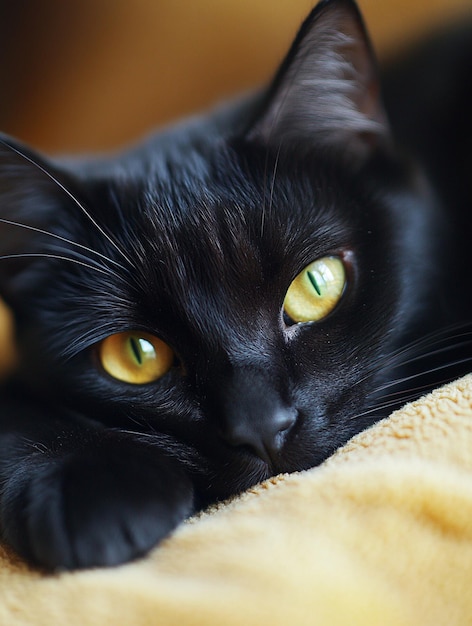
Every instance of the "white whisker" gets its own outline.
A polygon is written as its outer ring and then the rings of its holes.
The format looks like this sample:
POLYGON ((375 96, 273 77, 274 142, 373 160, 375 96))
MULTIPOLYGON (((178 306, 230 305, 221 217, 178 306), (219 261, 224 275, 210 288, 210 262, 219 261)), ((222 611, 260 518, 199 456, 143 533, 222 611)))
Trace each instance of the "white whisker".
POLYGON ((97 256, 108 262, 117 266, 124 270, 126 269, 123 265, 101 253, 81 244, 51 232, 29 225, 2 218, 0 218, 0 222, 9 225, 40 233, 59 240, 72 246, 79 248, 97 256))
POLYGON ((90 264, 70 257, 60 255, 45 253, 25 253, 21 254, 14 254, 4 255, 0 256, 0 260, 12 259, 31 258, 47 258, 68 261, 95 271, 108 275, 113 272, 109 268, 105 269, 90 264))
POLYGON ((352 420, 359 419, 368 415, 380 413, 388 409, 389 411, 394 407, 398 407, 410 401, 418 398, 418 393, 416 392, 422 388, 417 388, 414 393, 413 391, 404 397, 400 399, 396 399, 381 403, 369 408, 364 411, 353 416, 348 419, 352 420))
POLYGON ((273 200, 275 185, 276 178, 280 157, 281 147, 279 146, 276 156, 273 173, 272 177, 270 190, 269 207, 269 212, 272 208, 273 204, 273 200))
POLYGON ((441 338, 431 342, 431 336, 417 342, 414 342, 401 350, 393 352, 386 357, 380 358, 379 365, 383 367, 390 367, 394 369, 402 367, 426 359, 459 349, 471 344, 472 342, 472 331, 467 332, 455 335, 445 335, 441 338), (429 345, 432 347, 440 345, 447 341, 449 342, 447 345, 430 350, 422 352, 404 360, 398 358, 407 355, 429 345), (465 341, 456 342, 457 340, 471 337, 465 341))
POLYGON ((404 346, 393 352, 390 356, 393 358, 397 358, 414 350, 418 350, 425 346, 439 345, 442 341, 450 341, 465 336, 470 335, 471 331, 453 336, 453 332, 465 329, 470 329, 470 323, 468 322, 455 324, 424 336, 404 346))
POLYGON ((118 245, 95 220, 87 210, 71 192, 55 177, 46 169, 34 160, 18 149, 1 139, 0 138, 0 143, 34 166, 47 176, 52 181, 70 198, 89 220, 105 238, 118 252, 127 262, 133 268, 133 263, 118 245))
POLYGON ((378 375, 381 369, 397 369, 428 358, 444 353, 458 349, 470 344, 472 340, 472 330, 468 330, 472 325, 468 322, 459 323, 429 334, 408 344, 397 349, 386 355, 381 355, 371 362, 368 372, 354 383, 354 386, 358 386, 370 378, 378 375), (457 344, 457 340, 471 337, 471 339, 457 344), (420 351, 429 346, 436 349, 427 351, 420 351), (463 331, 467 331, 456 334, 451 334, 455 331, 463 331), (449 342, 447 345, 440 347, 445 341, 449 342), (402 357, 407 357, 412 354, 411 358, 402 359, 402 357), (449 343, 453 341, 456 343, 449 343))
POLYGON ((448 368, 453 367, 467 363, 472 361, 472 356, 450 362, 444 363, 436 367, 413 374, 402 378, 396 379, 378 387, 373 393, 378 393, 387 389, 420 377, 428 375, 448 368))

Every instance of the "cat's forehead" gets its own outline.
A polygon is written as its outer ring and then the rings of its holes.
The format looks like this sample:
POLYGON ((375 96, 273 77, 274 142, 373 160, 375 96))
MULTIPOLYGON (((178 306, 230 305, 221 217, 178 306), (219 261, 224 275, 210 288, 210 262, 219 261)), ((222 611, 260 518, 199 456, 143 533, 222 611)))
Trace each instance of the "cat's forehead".
MULTIPOLYGON (((152 141, 125 155, 100 174, 100 192, 94 205, 96 219, 125 251, 134 287, 132 300, 149 302, 149 310, 178 310, 195 319, 207 317, 201 309, 208 305, 208 318, 212 317, 212 310, 226 309, 230 315, 245 301, 247 309, 255 307, 264 290, 270 297, 280 298, 297 273, 318 257, 333 253, 350 245, 352 240, 353 216, 346 213, 347 194, 335 173, 323 163, 295 164, 293 158, 232 141, 217 133, 180 136, 174 133, 152 141)), ((103 252, 121 262, 116 250, 102 247, 106 243, 96 230, 92 230, 94 241, 90 241, 90 248, 100 245, 103 252)))
MULTIPOLYGON (((151 158, 144 152, 140 178, 134 177, 130 186, 112 180, 112 197, 116 209, 123 212, 126 219, 121 221, 129 231, 130 225, 147 250, 149 257, 175 258, 190 270, 199 261, 217 264, 218 269, 242 268, 251 263, 274 262, 278 257, 304 255, 306 247, 319 248, 320 253, 337 246, 350 227, 346 219, 342 187, 333 175, 317 170, 315 164, 310 172, 294 166, 279 155, 234 146, 222 140, 170 144, 159 150, 155 146, 151 158)), ((317 254, 313 248, 308 254, 317 254)))
POLYGON ((273 307, 276 315, 289 283, 306 264, 345 245, 349 229, 340 209, 339 188, 326 183, 326 175, 292 170, 283 158, 237 146, 219 138, 195 141, 158 143, 128 156, 106 172, 99 184, 101 192, 93 195, 94 218, 124 253, 124 257, 95 229, 86 224, 87 245, 123 264, 125 256, 126 280, 106 288, 114 302, 118 292, 130 305, 123 313, 143 325, 162 330, 163 320, 179 320, 180 328, 211 323, 218 311, 237 328, 244 327, 262 311, 273 307))

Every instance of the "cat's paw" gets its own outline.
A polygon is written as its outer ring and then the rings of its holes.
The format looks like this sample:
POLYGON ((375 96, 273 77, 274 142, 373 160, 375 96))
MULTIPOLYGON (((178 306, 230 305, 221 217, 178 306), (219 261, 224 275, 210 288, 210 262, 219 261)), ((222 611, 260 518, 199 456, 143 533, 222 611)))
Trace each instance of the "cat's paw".
POLYGON ((23 556, 37 565, 53 570, 82 568, 113 565, 126 562, 145 554, 193 511, 193 489, 190 479, 178 463, 161 452, 146 445, 111 437, 102 442, 65 455, 35 463, 30 459, 24 461, 24 467, 11 478, 3 493, 2 524, 4 538, 23 556))

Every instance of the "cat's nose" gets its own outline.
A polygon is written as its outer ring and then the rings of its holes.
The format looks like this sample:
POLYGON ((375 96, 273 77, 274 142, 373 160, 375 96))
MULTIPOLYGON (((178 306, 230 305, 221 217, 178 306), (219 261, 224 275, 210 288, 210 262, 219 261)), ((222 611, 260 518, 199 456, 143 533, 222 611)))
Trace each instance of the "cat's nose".
POLYGON ((287 437, 297 420, 297 413, 295 409, 280 406, 273 407, 271 411, 261 414, 254 412, 244 414, 240 413, 237 418, 226 422, 226 427, 223 432, 224 439, 232 446, 246 448, 267 463, 273 463, 285 444, 287 437))
POLYGON ((244 447, 263 460, 268 463, 274 463, 285 445, 288 436, 297 421, 298 411, 282 398, 282 390, 278 389, 266 372, 244 368, 234 372, 222 382, 220 399, 218 410, 218 417, 221 427, 221 433, 225 441, 234 447, 244 447))

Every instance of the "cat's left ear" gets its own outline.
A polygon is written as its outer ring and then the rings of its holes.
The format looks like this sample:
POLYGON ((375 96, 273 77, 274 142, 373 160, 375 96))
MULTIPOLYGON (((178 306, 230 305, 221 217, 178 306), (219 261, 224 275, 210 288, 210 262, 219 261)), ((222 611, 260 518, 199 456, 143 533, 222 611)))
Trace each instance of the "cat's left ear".
MULTIPOLYGON (((13 303, 9 300, 16 288, 16 278, 36 261, 45 253, 43 237, 46 231, 52 232, 55 219, 69 199, 64 185, 59 182, 60 173, 55 171, 52 164, 33 150, 5 135, 0 134, 0 297, 6 298, 13 307, 13 303)), ((56 241, 54 233, 51 237, 45 236, 45 240, 56 241)))
POLYGON ((362 160, 368 156, 374 147, 386 141, 389 135, 387 123, 380 96, 380 90, 375 57, 359 10, 353 0, 322 0, 304 22, 267 95, 261 111, 247 134, 248 139, 270 146, 296 148, 303 151, 317 150, 326 148, 347 153, 362 160))

